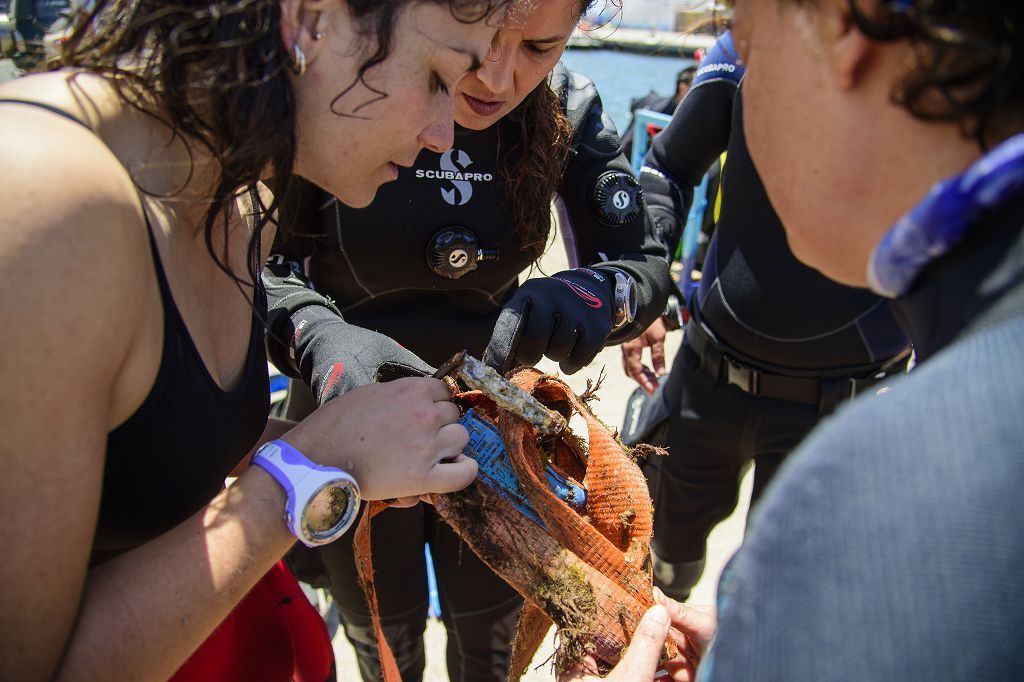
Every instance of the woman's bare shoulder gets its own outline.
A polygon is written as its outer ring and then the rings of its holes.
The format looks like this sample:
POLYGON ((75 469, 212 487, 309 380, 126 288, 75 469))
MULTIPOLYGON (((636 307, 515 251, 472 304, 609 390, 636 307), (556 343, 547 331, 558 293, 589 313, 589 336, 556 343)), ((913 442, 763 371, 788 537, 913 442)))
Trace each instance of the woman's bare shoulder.
MULTIPOLYGON (((17 102, 0 102, 0 158, 5 159, 4 182, 0 184, 0 215, 5 229, 0 241, 0 250, 24 249, 29 245, 44 247, 48 257, 53 257, 63 250, 60 245, 90 246, 112 255, 122 248, 132 252, 146 235, 139 229, 145 222, 137 191, 124 166, 93 130, 88 108, 107 106, 101 99, 86 100, 67 85, 67 76, 57 73, 21 79, 0 87, 0 98, 36 102, 68 114, 63 116, 50 109, 17 102)), ((84 257, 90 248, 77 254, 84 257)))
MULTIPOLYGON (((77 313, 78 324, 112 325, 114 329, 134 317, 132 307, 142 305, 151 269, 145 219, 139 197, 127 171, 105 144, 87 127, 40 107, 13 103, 0 103, 0 158, 5 159, 0 194, 0 282, 13 297, 8 301, 48 300, 55 316, 77 313)), ((67 100, 61 101, 59 75, 39 76, 46 84, 27 77, 21 87, 0 89, 0 97, 42 101, 65 112, 67 100)), ((18 315, 18 310, 6 310, 5 315, 18 315)))

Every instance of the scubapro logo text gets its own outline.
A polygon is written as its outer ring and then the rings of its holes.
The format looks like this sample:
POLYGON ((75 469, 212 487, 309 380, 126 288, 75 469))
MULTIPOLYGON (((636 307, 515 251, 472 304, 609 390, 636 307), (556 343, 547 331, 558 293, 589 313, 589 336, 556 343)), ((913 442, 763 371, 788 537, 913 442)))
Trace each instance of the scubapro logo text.
POLYGON ((418 179, 443 180, 447 184, 439 189, 445 202, 454 206, 461 206, 467 204, 474 194, 473 182, 492 182, 494 178, 493 174, 471 172, 467 170, 474 162, 464 150, 452 149, 447 151, 441 156, 438 171, 417 169, 414 176, 418 179))
POLYGON ((719 62, 710 64, 700 67, 694 77, 694 80, 706 74, 713 73, 719 73, 734 74, 737 70, 736 65, 726 62, 719 62))

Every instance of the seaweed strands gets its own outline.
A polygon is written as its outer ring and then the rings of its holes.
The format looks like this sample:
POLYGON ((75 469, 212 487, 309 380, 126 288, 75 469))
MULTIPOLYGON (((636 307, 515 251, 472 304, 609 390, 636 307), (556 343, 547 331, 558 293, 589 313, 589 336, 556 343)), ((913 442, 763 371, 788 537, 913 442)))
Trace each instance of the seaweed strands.
MULTIPOLYGON (((554 436, 543 436, 519 413, 503 409, 480 390, 459 394, 455 400, 497 423, 518 482, 544 526, 528 520, 513 504, 478 479, 464 491, 431 497, 440 516, 450 524, 476 554, 526 599, 517 634, 509 679, 520 680, 553 621, 559 635, 554 667, 561 673, 588 652, 609 666, 617 661, 646 609, 653 604, 649 547, 652 525, 651 503, 643 475, 619 443, 562 381, 528 368, 513 375, 512 381, 546 406, 557 406, 564 416, 573 411, 585 419, 589 436, 589 452, 584 452, 579 440, 567 429, 554 436), (551 491, 544 471, 549 461, 585 487, 587 495, 585 515, 579 514, 551 491)), ((356 534, 357 563, 376 628, 384 677, 388 682, 398 681, 397 667, 380 629, 372 578, 369 522, 385 505, 372 502, 356 534)))
POLYGON ((439 515, 455 529, 477 555, 527 600, 518 627, 509 675, 509 680, 518 680, 526 670, 552 624, 556 624, 558 641, 555 666, 560 673, 589 653, 608 663, 616 662, 647 606, 620 585, 592 567, 533 523, 525 522, 512 505, 479 482, 469 488, 450 495, 436 496, 439 515))

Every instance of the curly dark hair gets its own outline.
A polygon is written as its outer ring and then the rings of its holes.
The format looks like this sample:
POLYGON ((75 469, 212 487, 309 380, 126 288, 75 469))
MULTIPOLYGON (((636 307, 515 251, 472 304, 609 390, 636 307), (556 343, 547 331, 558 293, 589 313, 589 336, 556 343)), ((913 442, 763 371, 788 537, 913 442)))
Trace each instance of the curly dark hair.
MULTIPOLYGON (((508 153, 502 155, 501 173, 506 180, 511 201, 515 231, 528 255, 535 260, 543 254, 551 229, 551 200, 561 184, 573 132, 560 100, 546 79, 526 97, 509 119, 502 136, 503 143, 508 143, 508 153)), ((578 20, 596 4, 598 0, 578 0, 572 8, 578 20)), ((620 0, 605 0, 605 4, 620 8, 620 0)))
MULTIPOLYGON (((290 51, 282 42, 278 28, 281 16, 279 0, 166 1, 162 0, 97 0, 91 12, 78 21, 59 58, 49 69, 72 66, 109 76, 122 99, 164 123, 172 136, 184 142, 190 153, 196 143, 215 159, 221 172, 202 228, 208 250, 219 267, 241 284, 254 285, 261 269, 257 245, 259 234, 294 181, 295 133, 295 99, 287 71, 290 51), (275 198, 269 207, 262 207, 260 220, 249 246, 248 282, 232 273, 225 256, 214 252, 212 236, 219 221, 226 233, 231 205, 243 187, 253 187, 270 169, 272 178, 267 183, 275 198)), ((346 0, 348 9, 357 22, 360 34, 374 49, 360 67, 354 86, 363 80, 367 71, 385 60, 391 52, 396 17, 405 6, 414 1, 448 5, 454 17, 468 24, 492 17, 511 0, 346 0)))
POLYGON ((537 260, 544 251, 551 228, 551 201, 561 182, 573 130, 564 112, 560 99, 545 80, 527 96, 503 126, 501 138, 508 151, 501 155, 501 174, 505 179, 512 209, 514 231, 532 260, 537 260))
MULTIPOLYGON (((965 134, 974 138, 984 150, 1024 125, 1024 58, 1021 32, 1024 28, 1024 4, 1018 0, 885 0, 874 10, 865 9, 861 0, 848 0, 853 20, 860 31, 878 42, 909 40, 914 47, 914 59, 892 93, 892 101, 922 120, 959 123, 965 134)), ((792 0, 801 4, 812 0, 792 0)))

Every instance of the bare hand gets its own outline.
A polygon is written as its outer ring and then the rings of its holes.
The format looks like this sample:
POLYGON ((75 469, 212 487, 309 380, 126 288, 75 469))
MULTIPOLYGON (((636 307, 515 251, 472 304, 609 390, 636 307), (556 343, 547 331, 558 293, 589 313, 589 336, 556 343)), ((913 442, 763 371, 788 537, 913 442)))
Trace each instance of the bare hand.
POLYGON ((696 606, 680 603, 665 596, 659 589, 654 588, 654 601, 666 608, 670 616, 672 627, 669 634, 679 650, 679 657, 665 665, 675 681, 695 679, 697 669, 713 639, 717 623, 717 612, 714 606, 696 606))
POLYGON ((660 605, 655 605, 644 614, 637 627, 632 640, 619 662, 612 671, 604 679, 599 676, 595 659, 588 655, 570 671, 559 677, 559 682, 595 682, 602 679, 613 682, 635 682, 652 679, 659 668, 659 663, 670 628, 669 614, 666 608, 660 605))
POLYGON ((429 495, 415 495, 417 496, 412 496, 397 498, 394 499, 387 505, 392 508, 410 508, 422 503, 432 505, 431 496, 429 495))
POLYGON ((390 382, 363 386, 327 402, 285 435, 284 439, 312 460, 325 465, 340 467, 355 478, 365 499, 374 500, 412 497, 427 493, 450 492, 464 488, 475 479, 477 471, 477 463, 461 453, 468 442, 468 431, 456 422, 460 416, 458 407, 449 401, 449 390, 443 382, 433 378, 405 378, 390 382))
POLYGON ((657 378, 666 373, 664 342, 667 333, 664 321, 659 317, 638 337, 621 345, 624 371, 640 385, 649 395, 653 395, 658 385, 657 378), (643 365, 643 350, 650 347, 651 367, 643 365))
POLYGON ((656 604, 642 618, 623 657, 608 676, 602 678, 598 675, 596 660, 589 655, 564 675, 559 677, 559 682, 596 682, 601 679, 614 682, 630 682, 668 678, 676 682, 693 682, 698 666, 715 633, 716 617, 714 608, 689 606, 667 598, 655 587, 654 594, 656 604), (670 636, 680 652, 676 657, 659 665, 665 642, 670 636))

